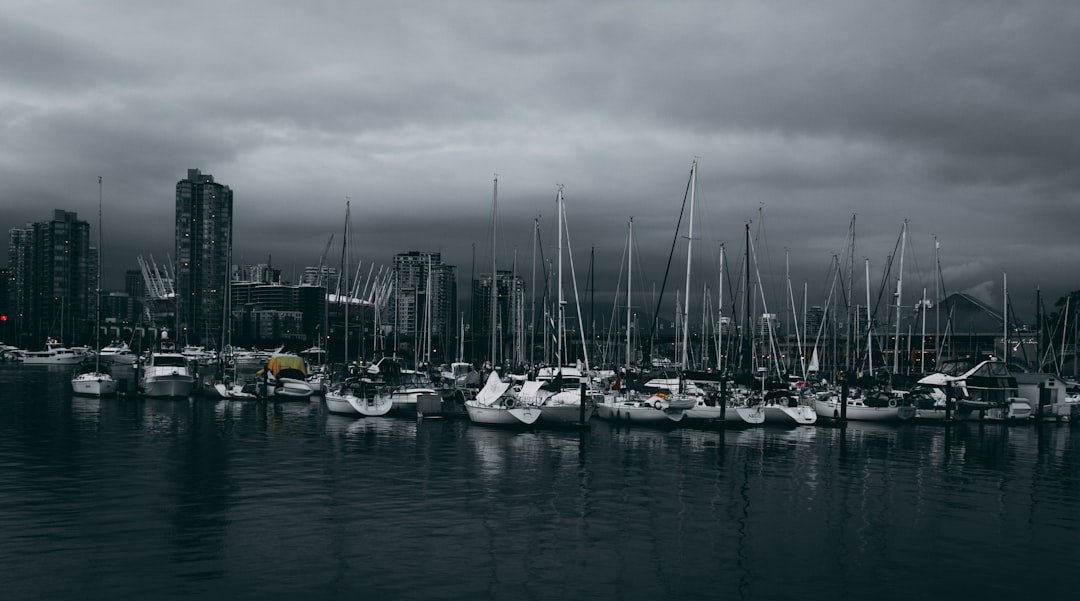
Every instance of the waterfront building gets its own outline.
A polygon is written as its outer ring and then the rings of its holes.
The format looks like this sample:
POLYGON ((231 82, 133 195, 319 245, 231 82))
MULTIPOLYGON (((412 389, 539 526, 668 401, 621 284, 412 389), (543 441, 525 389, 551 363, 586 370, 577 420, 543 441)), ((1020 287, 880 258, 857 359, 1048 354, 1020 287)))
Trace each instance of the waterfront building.
POLYGON ((442 263, 440 252, 409 251, 395 255, 392 262, 393 282, 393 296, 391 321, 398 336, 399 344, 404 340, 410 346, 417 359, 443 362, 455 359, 458 337, 456 267, 442 263), (425 348, 430 329, 431 348, 425 348))
POLYGON ((212 175, 203 173, 198 169, 189 169, 186 178, 176 183, 175 241, 176 325, 181 343, 213 347, 221 343, 220 333, 222 321, 225 286, 229 271, 229 247, 232 237, 233 193, 228 186, 215 182, 212 175))
POLYGON ((523 277, 515 275, 512 271, 498 270, 495 277, 496 294, 494 299, 496 303, 495 320, 495 348, 492 349, 491 311, 493 298, 491 274, 483 274, 472 281, 472 304, 471 355, 474 361, 490 361, 500 364, 510 362, 518 363, 524 360, 523 350, 524 293, 525 289, 523 277))
POLYGON ((292 350, 301 350, 320 342, 320 334, 326 319, 326 289, 320 286, 294 285, 284 285, 279 283, 247 282, 232 282, 231 287, 231 341, 234 346, 276 347, 285 344, 292 350))
POLYGON ((93 325, 88 318, 92 314, 96 256, 90 247, 90 226, 73 212, 55 209, 52 220, 28 224, 23 228, 9 230, 9 262, 11 289, 8 295, 8 315, 15 323, 17 341, 9 342, 31 350, 42 349, 47 338, 55 338, 68 345, 89 344, 93 338, 93 325))

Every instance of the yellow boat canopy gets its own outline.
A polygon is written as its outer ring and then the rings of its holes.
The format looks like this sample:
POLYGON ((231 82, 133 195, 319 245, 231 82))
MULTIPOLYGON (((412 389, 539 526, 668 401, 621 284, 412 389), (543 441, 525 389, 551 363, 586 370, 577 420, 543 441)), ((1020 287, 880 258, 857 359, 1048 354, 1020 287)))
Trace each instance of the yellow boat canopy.
POLYGON ((298 371, 302 374, 306 374, 305 367, 305 363, 303 358, 295 355, 272 355, 267 364, 267 368, 271 374, 276 376, 283 370, 289 369, 298 371))

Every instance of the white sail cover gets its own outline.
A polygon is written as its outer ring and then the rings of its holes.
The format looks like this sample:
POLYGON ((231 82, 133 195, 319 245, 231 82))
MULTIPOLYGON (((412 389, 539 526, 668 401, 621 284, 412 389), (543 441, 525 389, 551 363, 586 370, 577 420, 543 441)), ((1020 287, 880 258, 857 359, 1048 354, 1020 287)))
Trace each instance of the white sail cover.
POLYGON ((476 394, 476 402, 481 405, 486 406, 494 406, 500 397, 506 392, 511 383, 505 383, 501 381, 497 373, 493 371, 489 376, 487 381, 482 389, 476 394))

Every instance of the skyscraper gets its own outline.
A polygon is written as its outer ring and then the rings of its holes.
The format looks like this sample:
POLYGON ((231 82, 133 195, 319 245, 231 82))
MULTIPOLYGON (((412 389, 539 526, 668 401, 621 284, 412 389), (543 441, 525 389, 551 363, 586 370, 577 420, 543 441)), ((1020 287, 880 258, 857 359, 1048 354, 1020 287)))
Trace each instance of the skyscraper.
POLYGON ((212 175, 204 174, 198 169, 188 169, 187 178, 176 183, 176 230, 175 234, 176 278, 176 337, 183 343, 216 347, 221 345, 221 332, 226 279, 229 275, 229 247, 232 237, 233 193, 229 187, 215 182, 212 175))
POLYGON ((394 328, 398 335, 415 341, 418 359, 426 359, 429 350, 441 360, 456 358, 457 335, 456 304, 456 270, 454 266, 446 265, 441 261, 441 253, 412 251, 393 256, 394 293, 393 314, 394 328), (429 328, 432 348, 425 349, 429 328))
POLYGON ((523 362, 524 286, 524 279, 510 271, 498 270, 495 280, 496 284, 495 295, 492 294, 492 278, 490 274, 483 274, 472 281, 472 355, 475 360, 489 361, 501 364, 523 362), (492 349, 492 300, 496 303, 494 330, 494 349, 492 349))
POLYGON ((46 338, 56 338, 67 344, 87 344, 92 342, 93 324, 87 319, 91 314, 96 255, 91 251, 89 223, 79 220, 75 212, 55 210, 52 221, 29 224, 24 228, 10 229, 9 260, 14 290, 9 295, 19 337, 19 344, 31 349, 42 348, 46 338))

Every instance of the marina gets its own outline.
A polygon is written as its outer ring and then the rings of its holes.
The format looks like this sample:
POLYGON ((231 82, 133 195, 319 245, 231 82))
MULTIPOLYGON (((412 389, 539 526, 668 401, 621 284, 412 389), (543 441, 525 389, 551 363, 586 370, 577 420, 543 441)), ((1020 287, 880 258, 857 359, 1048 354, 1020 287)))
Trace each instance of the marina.
POLYGON ((128 597, 163 599, 209 595, 243 599, 312 598, 566 599, 753 598, 854 599, 870 597, 999 598, 1072 590, 1078 537, 1080 441, 1072 424, 1030 423, 1023 425, 960 422, 952 427, 851 422, 846 426, 643 429, 595 419, 587 430, 490 428, 459 419, 345 416, 330 413, 322 399, 233 401, 197 396, 182 399, 74 397, 66 371, 0 364, 0 505, 0 560, 17 579, 5 586, 5 599, 128 597))

